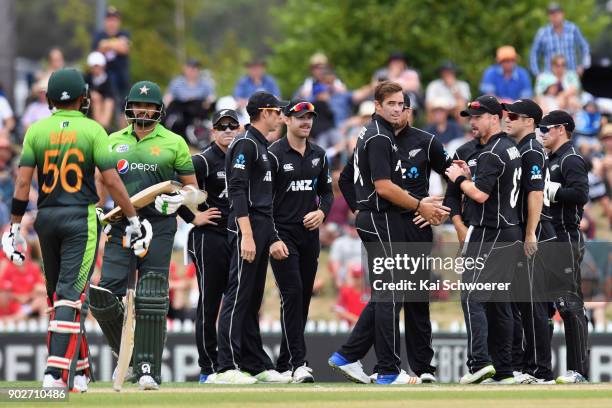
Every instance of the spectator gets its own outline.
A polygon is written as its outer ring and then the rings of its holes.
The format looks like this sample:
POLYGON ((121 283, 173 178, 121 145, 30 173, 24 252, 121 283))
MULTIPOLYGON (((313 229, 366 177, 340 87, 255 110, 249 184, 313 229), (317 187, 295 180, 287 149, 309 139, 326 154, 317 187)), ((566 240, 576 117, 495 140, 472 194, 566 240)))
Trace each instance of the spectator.
POLYGON ((533 95, 530 76, 526 69, 516 64, 517 55, 514 47, 508 45, 498 48, 496 54, 497 64, 492 65, 485 70, 479 89, 482 94, 487 94, 496 96, 502 102, 511 103, 518 99, 525 98, 529 98, 533 95))
POLYGON ((115 107, 115 91, 105 68, 106 66, 106 59, 102 53, 95 51, 90 53, 87 59, 87 63, 89 70, 84 79, 89 86, 91 104, 89 111, 90 117, 109 131, 112 124, 115 107))
POLYGON ((539 29, 534 39, 530 54, 530 67, 532 72, 535 76, 539 75, 542 71, 551 71, 551 66, 552 58, 556 55, 560 54, 564 56, 567 62, 567 68, 572 71, 576 71, 581 76, 585 68, 590 67, 590 48, 588 43, 577 26, 570 22, 564 20, 564 12, 560 5, 556 3, 551 3, 548 8, 549 24, 539 29), (544 64, 544 68, 540 70, 540 58, 543 58, 544 64))
POLYGON ((10 138, 10 135, 15 126, 16 123, 13 111, 6 97, 0 95, 0 138, 10 138))
POLYGON ((339 132, 336 128, 336 124, 333 111, 330 106, 331 92, 331 87, 323 83, 318 83, 313 86, 312 94, 313 96, 313 102, 317 116, 313 123, 310 135, 310 139, 324 149, 326 149, 337 144, 340 140, 340 136, 339 132))
POLYGON ((30 259, 26 259, 25 263, 21 266, 17 266, 7 260, 2 253, 2 269, 0 272, 0 288, 3 290, 0 296, 5 296, 9 299, 0 302, 6 304, 14 316, 25 317, 36 315, 37 316, 44 316, 46 311, 46 292, 45 281, 40 267, 30 259), (14 304, 19 305, 18 309, 14 304))
POLYGON ((257 91, 264 91, 270 93, 278 98, 281 98, 280 90, 274 78, 266 73, 266 65, 265 61, 258 59, 254 59, 246 64, 246 75, 239 79, 234 90, 234 97, 237 101, 240 109, 244 109, 250 96, 257 91))
POLYGON ((198 284, 197 283, 195 266, 191 263, 188 267, 179 272, 175 262, 171 261, 170 265, 169 280, 169 291, 170 305, 168 314, 168 318, 184 320, 189 319, 193 320, 193 309, 191 305, 191 293, 193 290, 197 291, 198 284))
POLYGON ((552 58, 552 72, 544 72, 537 77, 535 87, 536 95, 540 96, 545 94, 552 83, 556 85, 554 94, 555 94, 557 108, 574 112, 580 109, 579 92, 581 87, 580 80, 575 71, 567 70, 566 61, 565 57, 559 54, 552 58))
POLYGON ((48 83, 49 78, 53 72, 65 67, 65 61, 64 56, 62 50, 58 47, 54 47, 49 50, 47 58, 47 69, 37 74, 37 79, 44 84, 45 90, 48 83))
POLYGON ((373 101, 365 100, 359 106, 357 115, 348 118, 342 125, 340 129, 340 134, 342 135, 341 142, 336 145, 334 151, 328 151, 329 155, 334 156, 338 155, 338 156, 344 164, 348 160, 348 155, 352 154, 356 144, 357 137, 367 123, 371 120, 372 116, 375 112, 375 105, 373 101))
POLYGON ((361 266, 362 249, 360 240, 353 222, 342 227, 342 235, 335 239, 331 246, 328 262, 328 269, 334 281, 336 288, 340 288, 345 282, 347 278, 348 272, 353 265, 361 266))
POLYGON ((106 59, 106 71, 110 79, 116 93, 117 103, 123 107, 122 102, 128 92, 130 87, 129 70, 130 34, 126 31, 121 29, 121 15, 115 7, 111 6, 107 8, 104 24, 104 30, 95 34, 93 39, 92 50, 103 53, 106 59))
POLYGON ((436 136, 436 137, 442 144, 447 145, 451 140, 462 138, 463 136, 463 128, 454 120, 449 120, 449 115, 453 106, 451 103, 455 102, 445 98, 433 98, 429 103, 431 122, 426 126, 424 130, 436 136))
POLYGON ((339 188, 338 182, 341 170, 339 169, 332 170, 332 185, 334 196, 334 201, 326 219, 323 225, 320 229, 320 241, 323 247, 329 247, 342 233, 344 228, 349 222, 351 211, 339 188))
POLYGON ((51 112, 46 97, 47 82, 39 80, 32 87, 32 95, 34 98, 26 107, 22 117, 21 118, 21 124, 22 132, 25 133, 31 124, 39 120, 50 116, 51 112))
POLYGON ((578 146, 583 143, 591 144, 599 147, 599 142, 596 137, 600 131, 602 123, 602 116, 593 98, 587 101, 582 109, 576 113, 575 122, 576 128, 575 126, 576 144, 578 146))
POLYGON ((407 58, 405 54, 401 52, 394 52, 389 55, 386 67, 378 70, 374 75, 377 81, 383 81, 388 80, 396 82, 401 85, 404 92, 410 96, 412 110, 416 110, 421 106, 420 99, 421 87, 419 75, 417 71, 409 67, 407 58))
POLYGON ((466 81, 457 80, 458 67, 451 61, 447 61, 438 68, 438 72, 439 78, 433 81, 427 86, 425 99, 428 112, 432 110, 431 102, 435 100, 444 101, 445 105, 453 112, 453 116, 458 116, 459 112, 471 98, 469 86, 466 81))
MULTIPOLYGON (((313 96, 313 88, 316 84, 325 82, 325 76, 329 69, 330 68, 328 59, 325 54, 319 52, 312 55, 310 59, 310 68, 311 76, 307 77, 294 96, 296 98, 302 98, 312 100, 313 96)), ((336 78, 333 82, 333 92, 345 92, 347 89, 340 79, 336 78)))
POLYGON ((352 264, 347 277, 340 287, 338 297, 337 303, 335 307, 336 312, 339 318, 349 323, 351 327, 355 325, 361 313, 368 301, 369 296, 364 290, 363 275, 363 269, 361 264, 352 264))

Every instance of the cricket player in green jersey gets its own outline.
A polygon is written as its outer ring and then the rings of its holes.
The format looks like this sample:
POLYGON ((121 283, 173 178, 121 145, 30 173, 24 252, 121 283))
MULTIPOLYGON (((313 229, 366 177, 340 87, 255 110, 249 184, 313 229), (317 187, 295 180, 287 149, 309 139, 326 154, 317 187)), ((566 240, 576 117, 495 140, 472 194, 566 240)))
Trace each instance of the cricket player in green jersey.
MULTIPOLYGON (((169 289, 168 276, 174 238, 177 227, 175 212, 183 205, 194 206, 203 201, 203 194, 198 188, 189 148, 182 137, 166 129, 159 123, 163 115, 162 93, 158 85, 149 81, 141 81, 133 85, 126 99, 125 114, 130 126, 110 135, 110 154, 121 178, 131 196, 152 185, 177 178, 184 186, 178 195, 158 197, 159 211, 153 203, 138 212, 151 222, 154 237, 145 256, 137 260, 138 278, 135 301, 136 324, 131 375, 143 390, 158 389, 161 382, 161 367, 169 302, 169 289)), ((119 298, 125 295, 131 254, 121 245, 121 237, 113 234, 111 228, 110 237, 106 243, 100 283, 91 287, 91 309, 114 352, 119 354, 124 308, 119 298)), ((189 223, 193 218, 193 214, 187 210, 190 216, 189 223)), ((185 217, 179 210, 179 215, 185 217)))
POLYGON ((20 234, 20 222, 26 210, 32 179, 36 168, 39 188, 38 211, 34 226, 40 240, 49 305, 51 309, 47 340, 48 356, 43 387, 68 387, 73 391, 86 392, 89 379, 88 349, 83 327, 88 305, 87 287, 95 262, 100 230, 95 204, 98 200, 94 179, 96 166, 101 172, 101 178, 112 197, 123 209, 129 220, 124 231, 133 237, 131 244, 140 253, 146 249, 149 239, 141 228, 147 221, 140 222, 110 158, 108 151, 108 137, 102 126, 87 118, 80 110, 88 106, 87 89, 81 73, 73 69, 63 69, 52 73, 48 83, 47 97, 50 105, 56 109, 52 116, 34 123, 28 130, 25 137, 11 210, 11 228, 2 237, 3 250, 9 259, 19 265, 25 258, 25 242, 20 234))

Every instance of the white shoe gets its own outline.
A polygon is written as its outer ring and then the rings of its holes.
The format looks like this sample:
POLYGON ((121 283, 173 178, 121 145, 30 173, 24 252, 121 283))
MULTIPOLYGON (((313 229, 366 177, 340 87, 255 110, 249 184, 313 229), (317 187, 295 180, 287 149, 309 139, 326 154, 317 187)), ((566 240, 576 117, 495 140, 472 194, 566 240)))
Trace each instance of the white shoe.
POLYGON ((159 384, 157 384, 155 380, 151 376, 147 375, 142 375, 144 376, 141 376, 138 382, 140 391, 141 390, 158 390, 159 388, 159 384))
POLYGON ((214 384, 225 384, 246 385, 253 384, 257 383, 257 379, 249 374, 245 372, 239 370, 233 369, 235 370, 229 370, 222 373, 217 373, 214 384))
POLYGON ((289 377, 293 379, 293 372, 291 370, 287 370, 283 372, 280 372, 280 374, 286 377, 289 377))
POLYGON ((378 373, 374 372, 376 373, 374 373, 369 376, 371 383, 376 383, 378 377, 378 373))
MULTIPOLYGON (((134 380, 134 374, 133 369, 131 366, 127 368, 126 374, 124 380, 124 382, 132 382, 133 378, 134 380)), ((118 367, 116 366, 113 372, 112 376, 112 380, 114 383, 114 379, 115 381, 117 375, 117 371, 118 367)))
POLYGON ((537 382, 537 378, 527 373, 518 373, 518 376, 515 372, 514 374, 514 378, 517 384, 532 384, 537 382))
POLYGON ((437 379, 434 374, 430 373, 424 373, 419 376, 422 383, 436 383, 437 381, 437 379))
POLYGON ((554 380, 552 380, 536 379, 536 382, 532 384, 547 385, 553 385, 558 383, 553 379, 554 380))
POLYGON ((339 353, 335 353, 328 361, 328 363, 333 369, 338 371, 348 379, 353 382, 357 383, 370 384, 371 380, 369 376, 364 372, 361 362, 359 360, 351 363, 346 361, 339 353))
MULTIPOLYGON (((391 382, 387 384, 392 385, 407 385, 420 384, 422 383, 420 378, 418 377, 414 377, 409 375, 403 370, 401 370, 397 377, 391 382)), ((377 378, 377 382, 378 384, 378 380, 377 378)))
POLYGON ((568 370, 565 375, 564 375, 557 377, 556 382, 558 384, 564 384, 583 383, 587 383, 588 381, 583 375, 573 370, 568 370))
POLYGON ((207 380, 206 378, 205 384, 215 384, 216 382, 217 373, 213 373, 209 375, 208 374, 207 380))
POLYGON ((257 381, 261 383, 265 383, 284 384, 292 382, 292 377, 288 377, 283 375, 275 370, 266 370, 254 376, 257 381))
POLYGON ((42 388, 63 388, 63 389, 67 388, 67 384, 64 382, 62 378, 56 379, 50 374, 46 374, 44 377, 43 381, 42 388))
POLYGON ((473 373, 466 373, 460 380, 460 384, 464 384, 481 383, 486 379, 494 376, 496 371, 493 365, 488 365, 473 373))
POLYGON ((90 380, 86 375, 76 375, 74 378, 73 389, 78 392, 84 393, 87 392, 88 388, 88 384, 90 380))
POLYGON ((514 378, 516 377, 510 377, 499 380, 495 380, 492 378, 488 378, 484 380, 479 384, 483 385, 509 385, 518 384, 516 379, 514 378))
POLYGON ((308 367, 307 365, 303 365, 303 366, 298 367, 293 374, 293 382, 296 383, 314 383, 314 378, 312 374, 312 368, 308 367))

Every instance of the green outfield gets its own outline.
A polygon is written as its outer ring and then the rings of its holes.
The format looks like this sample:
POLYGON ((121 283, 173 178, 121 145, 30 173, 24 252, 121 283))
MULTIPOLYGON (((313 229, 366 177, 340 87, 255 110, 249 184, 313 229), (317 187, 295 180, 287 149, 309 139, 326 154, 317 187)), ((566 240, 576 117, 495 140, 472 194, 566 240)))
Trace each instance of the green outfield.
MULTIPOLYGON (((289 408, 326 407, 334 408, 391 407, 403 406, 433 408, 475 408, 479 407, 496 408, 560 407, 603 408, 612 407, 612 384, 591 384, 560 386, 482 386, 440 385, 394 386, 357 385, 346 383, 330 383, 272 386, 261 385, 245 386, 203 386, 193 383, 165 383, 159 391, 139 392, 135 386, 130 385, 121 393, 113 392, 110 383, 91 384, 89 393, 79 395, 71 394, 68 402, 6 403, 4 399, 0 405, 8 407, 58 407, 67 406, 106 407, 127 407, 131 406, 184 408, 193 406, 252 407, 285 406, 289 408)), ((0 387, 7 388, 33 387, 39 384, 31 382, 0 382, 0 387)))

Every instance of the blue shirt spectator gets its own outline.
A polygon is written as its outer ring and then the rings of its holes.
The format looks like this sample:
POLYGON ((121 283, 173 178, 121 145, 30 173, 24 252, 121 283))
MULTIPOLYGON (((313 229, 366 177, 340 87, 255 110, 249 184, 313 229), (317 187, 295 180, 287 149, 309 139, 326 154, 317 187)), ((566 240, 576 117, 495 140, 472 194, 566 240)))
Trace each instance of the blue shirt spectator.
POLYGON ((529 98, 533 95, 531 79, 529 73, 525 68, 521 67, 516 64, 516 52, 513 46, 502 46, 497 51, 497 59, 498 63, 487 68, 484 73, 478 90, 483 94, 495 95, 499 100, 511 102, 523 98, 529 98))
POLYGON ((234 92, 234 96, 237 100, 240 107, 245 107, 250 96, 256 92, 263 91, 270 93, 279 98, 281 97, 280 90, 274 78, 271 76, 265 73, 266 66, 264 61, 260 60, 254 60, 246 64, 247 74, 240 78, 235 87, 234 92))
POLYGON ((537 75, 541 72, 551 70, 551 61, 554 56, 560 54, 564 56, 567 64, 567 69, 582 74, 583 70, 590 66, 590 48, 588 43, 577 26, 571 22, 565 21, 563 11, 557 4, 549 6, 549 16, 550 24, 539 29, 534 39, 530 54, 530 68, 533 74, 537 75), (540 58, 542 58, 544 63, 543 69, 540 69, 540 58))
POLYGON ((177 76, 170 82, 165 100, 167 106, 173 101, 181 102, 200 101, 211 102, 215 99, 214 92, 215 94, 214 84, 209 80, 201 76, 199 61, 194 60, 190 60, 183 66, 183 75, 177 76))

